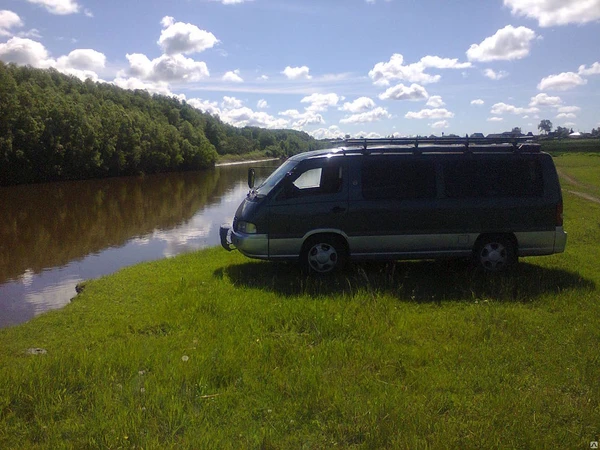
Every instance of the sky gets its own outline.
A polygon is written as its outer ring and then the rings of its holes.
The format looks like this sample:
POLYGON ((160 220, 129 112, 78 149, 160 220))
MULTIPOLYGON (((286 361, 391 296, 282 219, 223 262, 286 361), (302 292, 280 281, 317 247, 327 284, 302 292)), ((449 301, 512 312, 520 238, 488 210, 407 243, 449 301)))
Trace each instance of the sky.
POLYGON ((0 7, 0 57, 1 61, 42 68, 53 68, 70 75, 176 97, 235 126, 302 129, 317 138, 336 138, 344 135, 372 137, 510 132, 515 126, 537 135, 541 119, 584 133, 600 126, 600 0, 119 0, 2 0, 0 7))

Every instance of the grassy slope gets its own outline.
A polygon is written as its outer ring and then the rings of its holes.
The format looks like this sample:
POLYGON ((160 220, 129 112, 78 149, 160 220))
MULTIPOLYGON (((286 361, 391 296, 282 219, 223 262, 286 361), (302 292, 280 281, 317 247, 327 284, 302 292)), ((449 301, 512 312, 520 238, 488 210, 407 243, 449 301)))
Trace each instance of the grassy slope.
MULTIPOLYGON (((87 284, 85 291, 64 310, 47 313, 26 324, 0 331, 0 448, 117 447, 170 448, 479 448, 586 448, 600 430, 600 344, 598 290, 600 284, 599 205, 565 193, 565 214, 569 240, 566 254, 524 259, 517 273, 488 278, 460 264, 421 262, 358 266, 334 279, 306 278, 292 266, 256 262, 215 249, 136 266, 87 284), (46 355, 30 355, 25 351, 35 346, 48 350, 46 355)), ((556 158, 565 171, 578 155, 556 158)), ((598 172, 600 158, 594 158, 588 170, 598 172)))

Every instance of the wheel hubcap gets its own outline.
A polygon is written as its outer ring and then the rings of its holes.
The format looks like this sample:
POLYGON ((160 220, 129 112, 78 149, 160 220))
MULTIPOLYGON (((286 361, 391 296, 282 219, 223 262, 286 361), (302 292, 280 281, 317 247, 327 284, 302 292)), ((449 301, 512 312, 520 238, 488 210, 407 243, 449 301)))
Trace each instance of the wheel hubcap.
POLYGON ((308 261, 311 268, 317 272, 323 273, 328 272, 334 269, 338 260, 338 256, 334 247, 325 243, 320 243, 313 246, 308 253, 308 261))
POLYGON ((500 270, 507 265, 508 256, 506 247, 500 243, 495 242, 486 244, 482 249, 480 255, 480 259, 482 266, 491 271, 500 270))

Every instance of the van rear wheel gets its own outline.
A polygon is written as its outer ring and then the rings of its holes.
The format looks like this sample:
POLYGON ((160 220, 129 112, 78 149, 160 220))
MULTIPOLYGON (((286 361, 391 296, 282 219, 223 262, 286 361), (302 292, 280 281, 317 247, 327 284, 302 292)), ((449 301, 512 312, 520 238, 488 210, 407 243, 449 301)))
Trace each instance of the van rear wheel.
POLYGON ((300 256, 302 266, 309 272, 321 274, 331 273, 340 270, 346 265, 348 258, 348 252, 346 243, 342 238, 332 235, 319 235, 308 238, 303 247, 303 250, 300 256))
POLYGON ((480 238, 475 247, 474 252, 474 263, 488 272, 502 272, 507 270, 517 262, 516 247, 512 239, 502 235, 490 235, 480 238))

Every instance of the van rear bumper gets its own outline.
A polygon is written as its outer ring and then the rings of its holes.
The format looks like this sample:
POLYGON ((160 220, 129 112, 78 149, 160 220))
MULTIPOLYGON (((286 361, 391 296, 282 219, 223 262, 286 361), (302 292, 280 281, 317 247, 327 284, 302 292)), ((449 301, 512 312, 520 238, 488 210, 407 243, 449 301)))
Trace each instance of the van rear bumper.
POLYGON ((554 253, 561 253, 565 251, 566 244, 567 240, 567 233, 564 231, 562 226, 560 227, 556 227, 555 233, 554 246, 554 253))
POLYGON ((564 252, 566 244, 567 234, 561 225, 552 231, 520 232, 516 232, 515 236, 518 242, 518 256, 538 256, 555 254, 564 252))

